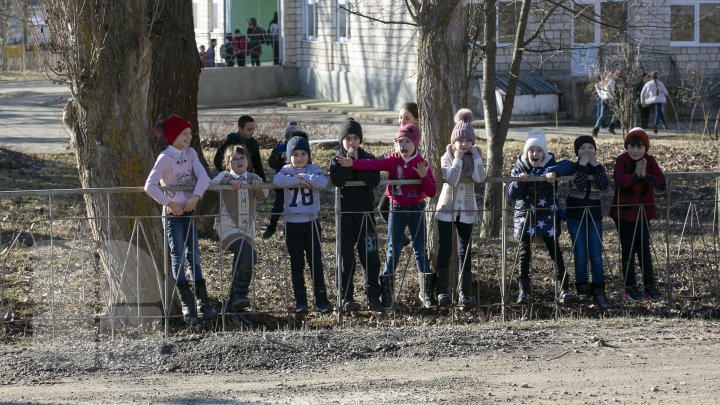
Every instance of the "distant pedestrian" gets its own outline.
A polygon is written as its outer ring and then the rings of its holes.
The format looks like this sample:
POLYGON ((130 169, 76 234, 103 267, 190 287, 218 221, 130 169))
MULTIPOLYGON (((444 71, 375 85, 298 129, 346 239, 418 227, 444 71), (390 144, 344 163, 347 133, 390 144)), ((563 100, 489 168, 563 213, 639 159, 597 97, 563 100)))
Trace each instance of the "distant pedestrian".
POLYGON ((595 84, 595 88, 598 99, 596 115, 596 121, 592 133, 593 136, 597 137, 603 122, 606 115, 610 114, 612 117, 607 129, 611 134, 615 134, 614 128, 619 125, 619 120, 612 110, 610 102, 614 97, 615 91, 615 80, 613 76, 614 73, 609 73, 595 84))
POLYGON ((208 67, 209 62, 209 58, 208 54, 204 45, 200 45, 198 54, 200 58, 202 68, 204 68, 208 67))
POLYGON ((280 28, 278 20, 278 13, 277 11, 273 13, 273 17, 269 24, 267 32, 270 37, 270 41, 273 49, 273 65, 280 65, 280 51, 279 40, 280 28))
POLYGON ((225 36, 225 41, 221 47, 220 52, 220 56, 224 59, 226 67, 230 67, 234 66, 234 62, 235 56, 234 50, 232 42, 232 35, 229 34, 225 36))
POLYGON ((653 129, 654 133, 658 133, 658 126, 661 125, 663 129, 667 129, 663 108, 669 94, 663 82, 659 78, 659 73, 654 71, 649 74, 650 78, 644 86, 641 92, 641 98, 645 105, 652 106, 655 112, 655 116, 653 129))
POLYGON ((208 63, 207 67, 214 67, 216 66, 215 61, 215 49, 217 45, 217 40, 213 38, 210 41, 210 45, 208 50, 207 53, 208 63))
POLYGON ((265 32, 262 28, 257 25, 257 19, 254 17, 248 19, 248 27, 247 32, 249 53, 251 58, 252 66, 260 66, 260 57, 262 53, 262 44, 265 40, 265 32))
POLYGON ((233 49, 238 67, 246 66, 246 58, 248 50, 248 46, 247 39, 242 33, 240 29, 236 29, 233 36, 232 43, 233 49))

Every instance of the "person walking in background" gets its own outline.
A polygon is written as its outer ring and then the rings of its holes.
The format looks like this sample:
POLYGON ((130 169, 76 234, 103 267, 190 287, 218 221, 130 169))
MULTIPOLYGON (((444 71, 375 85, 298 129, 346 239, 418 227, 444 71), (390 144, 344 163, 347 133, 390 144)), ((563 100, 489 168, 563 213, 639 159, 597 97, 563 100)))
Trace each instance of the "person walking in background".
POLYGON ((656 217, 654 194, 655 187, 662 192, 666 187, 666 179, 662 170, 653 156, 647 153, 650 145, 647 133, 641 128, 637 127, 630 130, 625 138, 624 144, 626 152, 617 157, 613 175, 615 190, 610 215, 617 227, 621 244, 622 270, 625 281, 624 301, 638 302, 647 299, 654 301, 662 299, 662 295, 656 284, 652 261, 650 241, 650 221, 656 217), (634 256, 637 256, 639 264, 642 270, 644 293, 637 288, 634 256))
POLYGON ((598 81, 595 85, 595 90, 598 97, 596 120, 592 133, 594 137, 598 137, 599 130, 602 125, 604 118, 608 113, 612 115, 612 117, 607 129, 611 134, 615 134, 614 128, 619 124, 619 120, 612 110, 610 104, 610 100, 613 99, 615 91, 615 80, 612 76, 612 73, 608 73, 604 78, 598 80, 598 81))
POLYGON ((225 170, 221 172, 211 181, 211 185, 232 185, 235 191, 221 190, 219 194, 220 200, 218 233, 223 250, 233 253, 231 286, 226 310, 230 312, 240 312, 251 305, 248 296, 256 254, 254 248, 256 213, 256 204, 258 199, 264 199, 268 196, 269 190, 262 187, 264 183, 258 176, 247 171, 250 161, 250 154, 244 146, 240 145, 227 146, 224 154, 225 170))
POLYGON ((198 54, 200 58, 202 68, 207 68, 209 63, 209 59, 208 54, 204 45, 200 45, 198 54))
POLYGON ((571 183, 566 202, 566 210, 567 226, 573 248, 575 267, 575 281, 578 300, 585 300, 592 292, 597 306, 604 311, 610 308, 610 304, 605 293, 605 277, 602 259, 602 223, 601 198, 608 185, 608 180, 606 172, 602 164, 598 161, 596 156, 597 152, 595 139, 588 135, 582 135, 574 140, 574 151, 578 158, 575 168, 575 177, 571 183), (588 282, 588 266, 592 274, 592 289, 590 290, 588 282), (588 176, 594 176, 591 181, 588 176))
POLYGON ((234 53, 238 67, 246 66, 246 57, 248 50, 248 46, 246 37, 242 33, 240 29, 236 29, 232 40, 232 44, 234 53))
POLYGON ((438 227, 439 243, 436 274, 437 274, 436 286, 438 306, 449 306, 453 302, 448 290, 449 284, 449 265, 452 253, 453 226, 454 224, 457 237, 458 268, 456 270, 459 276, 459 291, 458 304, 466 310, 478 305, 470 290, 472 278, 471 267, 471 236, 478 209, 474 188, 475 184, 480 184, 486 179, 481 150, 475 145, 476 137, 472 124, 472 112, 464 107, 455 114, 455 125, 452 131, 450 144, 446 146, 446 152, 441 158, 442 173, 445 181, 438 201, 436 217, 438 227))
POLYGON ((247 33, 249 54, 250 54, 252 66, 260 66, 260 57, 262 53, 262 44, 265 40, 265 31, 257 25, 257 20, 254 16, 248 19, 248 26, 247 33))
POLYGON ((190 145, 192 137, 191 123, 179 115, 173 114, 166 119, 155 124, 155 135, 167 138, 168 147, 160 153, 146 180, 144 188, 146 193, 163 206, 163 219, 170 252, 172 276, 175 282, 175 288, 181 301, 183 318, 188 325, 195 325, 201 322, 198 317, 213 318, 217 316, 217 312, 208 298, 206 284, 201 272, 198 236, 195 220, 195 207, 208 187, 210 180, 195 151, 190 145), (167 186, 195 186, 192 192, 181 191, 164 193, 157 185, 167 186), (190 266, 190 280, 194 282, 197 307, 185 274, 185 259, 190 266))
POLYGON ((645 84, 641 92, 641 99, 645 105, 650 106, 654 109, 655 115, 653 130, 655 134, 658 132, 658 125, 662 125, 663 129, 667 129, 663 108, 669 94, 663 82, 659 78, 659 73, 654 71, 649 74, 649 80, 645 84))
POLYGON ((280 28, 278 20, 278 13, 277 11, 273 13, 273 17, 269 24, 267 32, 271 37, 270 39, 273 51, 273 65, 280 65, 280 53, 279 40, 280 28))
POLYGON ((213 37, 210 41, 210 45, 208 50, 207 53, 208 63, 207 67, 214 67, 216 66, 215 61, 215 49, 217 45, 217 40, 213 37))

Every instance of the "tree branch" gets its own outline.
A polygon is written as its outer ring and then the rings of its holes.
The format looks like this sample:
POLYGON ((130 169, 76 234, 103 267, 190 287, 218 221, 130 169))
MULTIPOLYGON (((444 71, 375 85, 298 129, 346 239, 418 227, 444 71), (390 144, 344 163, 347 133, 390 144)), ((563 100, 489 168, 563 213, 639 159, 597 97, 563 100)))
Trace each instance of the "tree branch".
POLYGON ((410 26, 417 27, 416 23, 400 21, 393 21, 383 20, 373 17, 367 15, 356 11, 351 10, 344 6, 340 5, 339 8, 351 14, 367 19, 371 21, 389 25, 406 25, 410 26))

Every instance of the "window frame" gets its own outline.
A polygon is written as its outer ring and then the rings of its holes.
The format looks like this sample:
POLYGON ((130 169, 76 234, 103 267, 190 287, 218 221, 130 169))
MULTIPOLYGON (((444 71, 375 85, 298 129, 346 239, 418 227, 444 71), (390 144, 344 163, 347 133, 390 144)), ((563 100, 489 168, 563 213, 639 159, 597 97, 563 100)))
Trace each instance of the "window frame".
MULTIPOLYGON (((496 8, 496 45, 499 47, 508 47, 514 45, 514 33, 513 36, 513 41, 507 42, 501 41, 500 36, 501 12, 501 3, 511 3, 514 5, 516 14, 520 12, 519 6, 522 4, 517 0, 498 0, 496 8)), ((517 21, 515 21, 515 32, 517 32, 517 21)))
POLYGON ((716 47, 720 46, 720 42, 700 42, 700 6, 703 4, 709 4, 716 5, 720 11, 720 3, 716 1, 700 0, 672 0, 669 6, 671 10, 670 15, 670 47, 716 47), (693 6, 693 41, 672 41, 672 6, 693 6))
MULTIPOLYGON (((611 3, 624 3, 626 7, 625 11, 626 13, 626 20, 627 22, 629 12, 627 0, 579 0, 574 3, 577 6, 582 6, 593 5, 593 10, 594 16, 597 16, 600 20, 600 22, 596 21, 592 21, 593 27, 593 43, 579 43, 575 41, 575 17, 573 17, 571 24, 571 39, 572 46, 579 45, 592 46, 611 45, 622 45, 627 43, 624 37, 623 42, 605 42, 602 38, 602 28, 601 24, 602 20, 602 4, 611 3)), ((629 28, 626 24, 625 31, 626 36, 629 28)), ((573 8, 573 13, 575 12, 573 8)))
POLYGON ((211 32, 225 32, 223 17, 221 12, 223 4, 222 5, 222 0, 212 0, 210 11, 211 25, 211 32))
POLYGON ((341 9, 340 6, 346 6, 347 8, 351 8, 351 0, 336 0, 335 9, 336 33, 336 41, 342 43, 347 43, 351 41, 351 14, 348 12, 341 9), (341 26, 340 24, 343 19, 345 20, 345 28, 343 33, 341 30, 341 26))
POLYGON ((319 0, 303 0, 303 26, 304 36, 306 41, 318 41, 318 14, 319 0), (314 5, 313 9, 314 11, 313 20, 314 18, 313 24, 314 32, 310 33, 310 26, 309 22, 310 14, 310 5, 314 5))

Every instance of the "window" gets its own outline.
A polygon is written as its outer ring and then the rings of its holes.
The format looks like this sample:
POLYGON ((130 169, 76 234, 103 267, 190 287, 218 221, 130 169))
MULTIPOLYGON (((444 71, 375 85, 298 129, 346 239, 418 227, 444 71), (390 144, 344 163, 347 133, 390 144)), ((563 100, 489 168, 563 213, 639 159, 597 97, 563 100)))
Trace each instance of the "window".
POLYGON ((197 32, 198 26, 198 15, 197 17, 198 11, 198 6, 197 1, 193 1, 192 4, 193 21, 194 25, 194 28, 197 32))
POLYGON ((498 22, 497 35, 497 42, 500 44, 509 44, 514 43, 518 22, 519 21, 521 4, 519 2, 511 1, 498 2, 498 9, 497 18, 498 22))
POLYGON ((573 34, 573 42, 576 44, 586 44, 598 46, 602 44, 613 43, 621 43, 625 42, 627 30, 627 3, 624 1, 595 1, 593 2, 579 2, 574 5, 573 34))
POLYGON ((717 2, 709 2, 679 1, 671 6, 671 41, 674 46, 705 45, 709 45, 717 46, 720 42, 720 4, 717 2))
POLYGON ((345 42, 350 40, 350 17, 351 15, 349 11, 351 7, 350 0, 337 0, 337 11, 336 15, 337 21, 337 39, 341 42, 345 42))
POLYGON ((220 8, 220 0, 213 0, 212 5, 212 23, 213 31, 224 31, 223 26, 221 13, 220 8))
POLYGON ((311 40, 316 40, 318 35, 317 24, 318 8, 318 4, 319 0, 305 0, 305 31, 306 39, 311 40))

